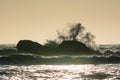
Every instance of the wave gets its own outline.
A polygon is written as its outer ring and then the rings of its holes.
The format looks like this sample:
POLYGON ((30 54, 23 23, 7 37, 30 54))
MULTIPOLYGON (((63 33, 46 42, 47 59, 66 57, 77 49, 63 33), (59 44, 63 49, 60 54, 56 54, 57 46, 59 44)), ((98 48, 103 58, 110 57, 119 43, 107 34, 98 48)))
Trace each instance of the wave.
POLYGON ((47 56, 49 57, 44 56, 30 55, 11 55, 7 56, 1 56, 0 59, 0 64, 4 65, 8 64, 6 65, 28 65, 43 64, 41 65, 45 64, 48 65, 46 64, 52 65, 56 65, 60 64, 58 65, 62 64, 64 65, 67 64, 104 64, 109 63, 107 64, 114 63, 120 63, 120 57, 115 56, 105 57, 100 57, 94 56, 90 57, 74 56, 47 56))
POLYGON ((12 49, 16 50, 16 44, 0 44, 0 50, 5 49, 12 49))

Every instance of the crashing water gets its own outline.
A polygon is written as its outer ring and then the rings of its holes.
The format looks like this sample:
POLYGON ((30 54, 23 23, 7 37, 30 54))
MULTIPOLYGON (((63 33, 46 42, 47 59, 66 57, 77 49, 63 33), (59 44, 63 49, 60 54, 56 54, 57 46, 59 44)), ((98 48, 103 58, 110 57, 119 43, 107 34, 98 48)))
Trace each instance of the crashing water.
POLYGON ((120 44, 108 44, 104 45, 106 44, 102 45, 103 44, 97 46, 101 49, 99 50, 107 51, 105 50, 110 50, 114 52, 119 51, 120 51, 120 44))
MULTIPOLYGON (((51 56, 53 57, 49 56, 48 57, 44 56, 26 55, 22 56, 20 55, 13 55, 9 56, 5 56, 4 59, 2 55, 0 58, 0 80, 120 80, 120 64, 118 63, 111 64, 113 63, 106 64, 108 63, 101 64, 103 63, 95 64, 83 64, 79 63, 82 62, 81 60, 85 61, 86 59, 82 58, 84 57, 74 56, 51 56), (33 63, 31 64, 26 64, 28 63, 33 63), (20 64, 23 63, 25 64, 20 64), (11 63, 12 62, 14 63, 11 63), (36 64, 33 64, 34 63, 36 64)), ((13 47, 6 46, 8 47, 2 46, 1 49, 7 48, 7 49, 11 48, 15 49, 15 46, 13 47)), ((111 46, 112 50, 116 47, 113 47, 113 49, 111 46)), ((96 57, 92 57, 93 60, 96 57)), ((89 58, 87 59, 92 59, 90 58, 89 58)), ((23 55, 23 53, 21 54, 23 55)), ((118 47, 117 48, 118 50, 118 47)))

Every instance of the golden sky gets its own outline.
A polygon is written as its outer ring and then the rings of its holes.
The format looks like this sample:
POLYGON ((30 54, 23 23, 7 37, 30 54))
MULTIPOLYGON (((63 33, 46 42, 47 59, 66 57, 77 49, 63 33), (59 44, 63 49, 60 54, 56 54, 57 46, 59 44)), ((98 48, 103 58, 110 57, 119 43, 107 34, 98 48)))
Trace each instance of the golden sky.
POLYGON ((24 39, 28 39, 39 42, 45 42, 45 40, 50 38, 51 39, 55 37, 56 33, 56 28, 57 30, 61 29, 61 30, 66 28, 67 24, 70 24, 79 22, 84 26, 86 27, 87 31, 89 31, 96 36, 96 40, 95 38, 96 43, 100 44, 116 44, 120 43, 120 36, 119 38, 120 32, 120 0, 0 0, 0 44, 6 43, 7 44, 12 44, 12 43, 16 44, 19 40, 24 39))

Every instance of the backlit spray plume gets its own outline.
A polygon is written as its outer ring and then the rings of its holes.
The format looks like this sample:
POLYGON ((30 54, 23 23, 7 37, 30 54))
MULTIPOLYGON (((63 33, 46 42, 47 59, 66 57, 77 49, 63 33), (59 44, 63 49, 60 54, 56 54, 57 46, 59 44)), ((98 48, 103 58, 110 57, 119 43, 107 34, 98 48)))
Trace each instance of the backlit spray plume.
POLYGON ((67 32, 66 30, 65 33, 61 32, 57 30, 57 38, 54 40, 47 40, 47 43, 44 45, 51 47, 55 47, 59 45, 59 43, 61 43, 63 41, 74 40, 75 42, 75 40, 78 41, 79 41, 87 45, 87 46, 93 48, 91 47, 95 47, 95 41, 94 40, 95 36, 90 33, 91 32, 88 32, 85 34, 82 32, 85 31, 85 27, 83 27, 79 22, 78 24, 72 25, 70 26, 70 30, 67 32))
POLYGON ((72 25, 71 29, 69 31, 69 35, 68 36, 70 40, 77 40, 77 36, 81 33, 82 33, 85 28, 83 26, 82 27, 80 23, 79 23, 75 25, 72 25))

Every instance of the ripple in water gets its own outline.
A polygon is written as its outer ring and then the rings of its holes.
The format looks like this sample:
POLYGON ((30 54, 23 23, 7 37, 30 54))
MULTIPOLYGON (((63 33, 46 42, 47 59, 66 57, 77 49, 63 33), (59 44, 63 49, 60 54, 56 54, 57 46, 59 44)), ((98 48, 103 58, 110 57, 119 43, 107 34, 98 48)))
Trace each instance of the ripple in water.
POLYGON ((0 68, 0 80, 82 80, 86 79, 91 80, 95 79, 96 80, 109 80, 107 79, 114 80, 112 79, 119 80, 120 78, 120 64, 106 64, 94 65, 91 64, 87 65, 37 65, 23 66, 19 66, 5 65, 1 65, 0 68))

